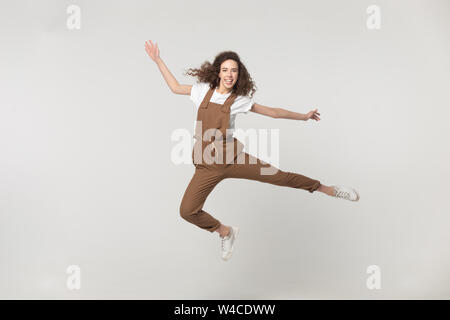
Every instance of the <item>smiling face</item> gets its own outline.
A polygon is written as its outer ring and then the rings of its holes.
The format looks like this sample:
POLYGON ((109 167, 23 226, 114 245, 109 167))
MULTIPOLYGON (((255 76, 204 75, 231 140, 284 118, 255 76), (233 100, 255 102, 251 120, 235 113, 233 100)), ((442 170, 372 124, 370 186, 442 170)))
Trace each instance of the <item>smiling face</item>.
POLYGON ((219 74, 220 82, 219 86, 226 89, 224 90, 231 90, 237 81, 238 77, 238 63, 233 60, 229 59, 224 61, 221 65, 219 74))

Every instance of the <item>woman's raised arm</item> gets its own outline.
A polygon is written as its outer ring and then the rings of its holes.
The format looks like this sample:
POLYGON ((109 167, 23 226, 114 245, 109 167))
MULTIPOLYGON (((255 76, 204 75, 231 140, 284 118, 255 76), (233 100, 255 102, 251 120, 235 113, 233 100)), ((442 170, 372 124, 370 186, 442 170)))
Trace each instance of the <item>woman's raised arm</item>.
POLYGON ((166 82, 173 93, 180 94, 190 95, 191 91, 192 85, 180 85, 176 79, 172 74, 168 68, 160 57, 159 53, 159 49, 155 41, 155 45, 151 40, 145 42, 145 50, 152 60, 156 63, 166 82))

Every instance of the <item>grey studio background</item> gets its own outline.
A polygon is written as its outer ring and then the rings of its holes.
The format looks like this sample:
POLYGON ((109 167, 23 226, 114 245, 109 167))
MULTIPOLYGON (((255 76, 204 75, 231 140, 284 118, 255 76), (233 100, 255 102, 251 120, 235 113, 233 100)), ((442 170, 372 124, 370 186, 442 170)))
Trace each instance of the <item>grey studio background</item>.
POLYGON ((448 201, 449 159, 448 135, 450 62, 450 3, 446 1, 187 1, 1 1, 0 14, 0 113, 0 299, 446 299, 450 298, 449 205, 448 201), (304 191, 247 180, 223 180, 211 193, 203 208, 228 225, 239 225, 241 232, 231 261, 220 260, 220 238, 184 221, 179 214, 179 204, 195 169, 192 164, 174 164, 170 157, 176 142, 171 140, 171 133, 180 128, 193 130, 194 107, 188 96, 172 94, 157 67, 144 50, 145 40, 157 41, 161 57, 180 84, 194 84, 194 78, 183 76, 184 69, 197 66, 224 50, 237 51, 259 88, 254 97, 258 104, 305 113, 317 107, 322 116, 319 122, 268 118, 251 112, 237 116, 236 128, 280 129, 279 168, 319 179, 324 184, 341 184, 355 187, 362 197, 355 203, 304 191), (381 29, 367 29, 368 6, 377 4, 381 11, 381 29), (70 4, 81 8, 81 29, 69 30, 66 26, 70 4), (381 269, 381 289, 369 290, 367 268, 373 264, 381 269), (69 265, 81 268, 80 289, 68 290, 69 265))

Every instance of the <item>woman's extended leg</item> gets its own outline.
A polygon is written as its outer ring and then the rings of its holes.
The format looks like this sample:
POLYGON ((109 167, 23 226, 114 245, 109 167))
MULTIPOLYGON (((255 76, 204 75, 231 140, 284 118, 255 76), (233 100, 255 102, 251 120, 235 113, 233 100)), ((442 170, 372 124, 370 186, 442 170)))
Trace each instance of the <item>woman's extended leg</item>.
POLYGON ((284 171, 279 169, 274 166, 259 159, 243 151, 235 160, 234 162, 225 166, 224 171, 224 178, 237 178, 254 180, 271 184, 307 190, 311 193, 315 191, 322 192, 330 196, 344 199, 352 201, 358 201, 360 197, 357 191, 349 187, 335 185, 329 186, 321 184, 319 180, 313 179, 297 173, 284 171))
MULTIPOLYGON (((238 162, 227 165, 224 170, 225 178, 235 178, 248 179, 276 185, 307 190, 311 193, 319 189, 321 185, 320 181, 297 173, 284 171, 245 152, 242 152, 236 160, 238 162)), ((321 192, 329 192, 330 190, 325 186, 320 189, 321 192)))
POLYGON ((317 190, 331 196, 335 196, 336 191, 333 186, 328 186, 321 184, 317 190))

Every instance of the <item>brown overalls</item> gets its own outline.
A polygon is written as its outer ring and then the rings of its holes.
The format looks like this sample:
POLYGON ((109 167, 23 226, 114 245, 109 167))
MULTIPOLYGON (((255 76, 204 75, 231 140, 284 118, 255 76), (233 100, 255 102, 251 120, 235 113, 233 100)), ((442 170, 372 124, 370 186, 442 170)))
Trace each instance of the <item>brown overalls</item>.
POLYGON ((244 145, 238 140, 228 133, 231 106, 237 95, 232 92, 223 105, 217 104, 210 101, 215 89, 210 88, 198 109, 197 120, 194 137, 197 139, 194 145, 192 153, 192 160, 195 167, 195 172, 184 194, 180 207, 180 214, 182 218, 207 231, 213 232, 220 226, 221 222, 202 209, 208 195, 220 181, 226 178, 243 178, 283 186, 307 190, 312 193, 319 188, 321 182, 300 174, 283 171, 243 151, 244 145))

